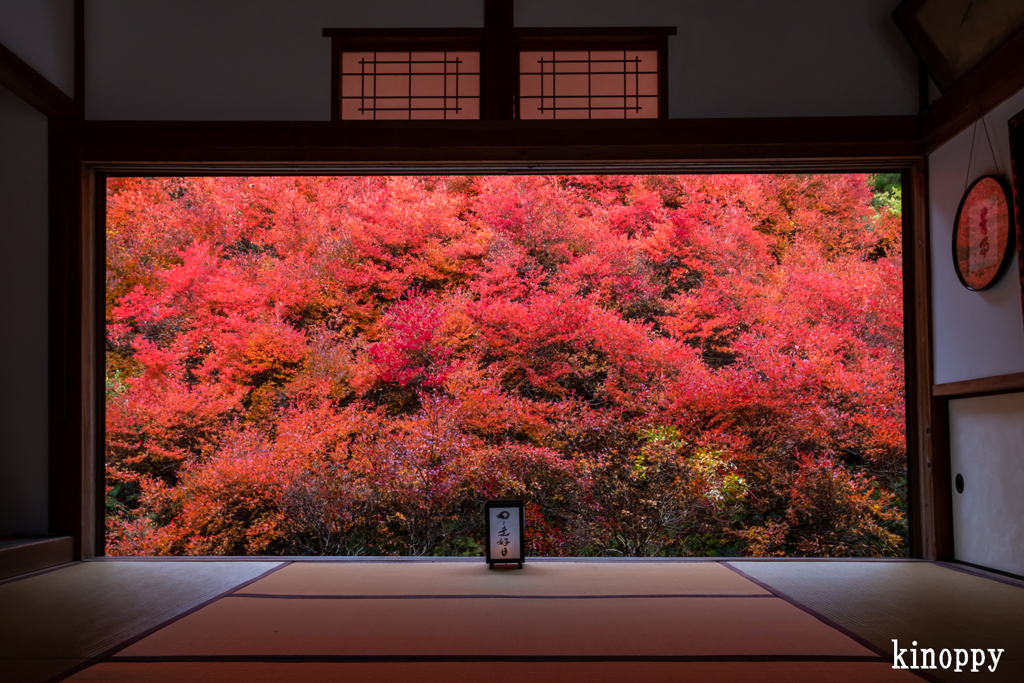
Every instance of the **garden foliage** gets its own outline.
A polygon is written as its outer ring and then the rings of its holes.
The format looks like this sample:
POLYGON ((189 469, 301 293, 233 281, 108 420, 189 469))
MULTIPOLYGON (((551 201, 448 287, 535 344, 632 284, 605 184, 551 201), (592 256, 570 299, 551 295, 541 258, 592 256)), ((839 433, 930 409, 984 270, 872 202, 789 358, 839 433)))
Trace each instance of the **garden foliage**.
POLYGON ((107 183, 106 398, 107 551, 111 554, 481 554, 483 501, 518 497, 526 500, 529 552, 544 555, 753 555, 888 556, 906 554, 906 485, 901 252, 898 192, 866 175, 714 176, 601 176, 112 178, 107 183))

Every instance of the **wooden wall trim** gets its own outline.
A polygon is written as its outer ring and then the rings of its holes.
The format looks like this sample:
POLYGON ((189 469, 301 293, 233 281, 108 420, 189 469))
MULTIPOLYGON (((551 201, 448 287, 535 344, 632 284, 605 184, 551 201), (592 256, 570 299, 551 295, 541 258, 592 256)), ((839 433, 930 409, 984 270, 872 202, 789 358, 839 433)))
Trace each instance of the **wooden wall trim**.
POLYGON ((940 561, 953 560, 955 556, 953 531, 952 474, 949 417, 949 402, 941 397, 925 398, 923 402, 929 404, 931 423, 931 469, 931 499, 932 511, 931 516, 934 532, 934 557, 929 559, 940 561))
POLYGON ((84 248, 81 255, 83 278, 80 295, 82 316, 78 324, 81 330, 81 367, 86 369, 80 382, 83 408, 81 418, 82 440, 82 531, 83 535, 81 560, 105 554, 105 421, 106 396, 105 387, 105 343, 106 241, 105 237, 106 213, 106 185, 103 178, 83 168, 80 183, 77 187, 83 220, 80 226, 84 248))
POLYGON ((86 0, 74 0, 74 101, 76 108, 76 116, 84 119, 85 109, 85 12, 84 5, 86 0))
POLYGON ((48 505, 50 532, 74 537, 74 559, 83 558, 83 505, 99 493, 86 490, 82 484, 83 469, 81 415, 81 392, 76 390, 83 375, 80 359, 82 346, 80 297, 73 296, 83 287, 81 228, 81 209, 75 189, 80 182, 80 169, 69 150, 53 145, 51 120, 51 138, 48 162, 49 180, 49 331, 48 337, 50 414, 49 425, 49 472, 48 505))
POLYGON ((74 100, 54 85, 5 46, 0 43, 0 83, 50 119, 69 119, 77 116, 78 110, 74 100))
POLYGON ((717 119, 673 119, 634 121, 426 121, 267 122, 153 122, 63 121, 54 129, 57 145, 80 149, 84 159, 92 163, 111 164, 138 162, 277 165, 284 164, 451 162, 527 164, 533 162, 681 161, 722 166, 745 164, 753 168, 775 160, 812 162, 820 170, 851 170, 850 163, 862 162, 873 169, 907 167, 923 155, 920 117, 916 116, 717 119))
POLYGON ((49 353, 50 424, 48 505, 51 532, 72 537, 75 561, 102 555, 104 530, 103 462, 104 374, 103 302, 105 282, 104 241, 95 233, 103 227, 97 219, 104 210, 104 189, 73 150, 54 144, 51 136, 49 163, 50 170, 49 353))
POLYGON ((1008 393, 1024 391, 1024 372, 932 385, 932 395, 936 397, 959 398, 1001 393, 1008 393))
POLYGON ((480 44, 483 34, 482 28, 380 28, 376 29, 350 28, 323 28, 322 37, 337 38, 350 49, 365 48, 380 48, 383 44, 393 49, 400 49, 394 46, 406 47, 410 42, 423 43, 464 43, 468 45, 480 44))
POLYGON ((1024 32, 1021 32, 1001 47, 977 67, 965 76, 931 104, 929 113, 924 119, 924 144, 929 154, 967 128, 982 114, 987 113, 1024 87, 1024 32))
POLYGON ((677 34, 677 26, 637 26, 633 27, 523 27, 514 29, 517 42, 534 46, 546 43, 568 44, 577 43, 591 43, 602 38, 619 43, 648 43, 655 46, 663 39, 677 34))

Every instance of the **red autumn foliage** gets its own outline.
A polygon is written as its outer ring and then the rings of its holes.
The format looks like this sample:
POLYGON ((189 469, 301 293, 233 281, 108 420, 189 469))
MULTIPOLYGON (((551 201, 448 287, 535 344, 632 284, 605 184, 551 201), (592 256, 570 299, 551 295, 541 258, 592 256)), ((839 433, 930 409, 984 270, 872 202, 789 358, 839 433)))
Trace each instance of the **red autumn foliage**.
POLYGON ((480 554, 483 500, 510 497, 526 499, 530 552, 549 555, 900 555, 906 553, 906 485, 900 218, 864 174, 801 176, 579 176, 267 178, 116 178, 107 186, 107 549, 110 554, 480 554))

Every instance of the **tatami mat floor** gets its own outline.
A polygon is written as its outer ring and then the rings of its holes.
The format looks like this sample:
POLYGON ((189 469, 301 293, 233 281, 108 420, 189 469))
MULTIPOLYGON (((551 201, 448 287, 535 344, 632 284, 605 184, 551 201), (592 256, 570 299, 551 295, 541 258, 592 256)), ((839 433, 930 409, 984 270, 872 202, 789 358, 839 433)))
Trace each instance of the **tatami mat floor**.
MULTIPOLYGON (((97 683, 103 681, 304 681, 464 681, 511 676, 533 681, 712 681, 915 681, 917 674, 892 668, 891 638, 937 648, 1005 648, 996 672, 970 673, 971 679, 1020 681, 1024 638, 1024 588, 924 562, 777 561, 528 562, 522 570, 487 570, 483 562, 419 561, 103 561, 80 563, 0 585, 0 680, 30 683, 58 680, 97 683)), ((942 670, 927 672, 932 680, 957 680, 964 675, 942 670)))
MULTIPOLYGON (((900 649, 924 648, 941 649, 1004 649, 995 673, 986 672, 984 680, 1024 683, 1024 582, 992 580, 927 562, 794 562, 734 561, 729 564, 770 587, 776 594, 785 595, 864 639, 876 648, 892 652, 892 640, 897 639, 900 649)), ((952 669, 940 669, 930 672, 937 680, 960 681, 965 675, 952 669)), ((981 677, 980 671, 969 676, 981 677)))
POLYGON ((77 563, 23 578, 0 582, 0 681, 25 682, 45 681, 83 662, 110 652, 137 635, 162 624, 282 564, 278 562, 118 562, 96 561, 77 563))

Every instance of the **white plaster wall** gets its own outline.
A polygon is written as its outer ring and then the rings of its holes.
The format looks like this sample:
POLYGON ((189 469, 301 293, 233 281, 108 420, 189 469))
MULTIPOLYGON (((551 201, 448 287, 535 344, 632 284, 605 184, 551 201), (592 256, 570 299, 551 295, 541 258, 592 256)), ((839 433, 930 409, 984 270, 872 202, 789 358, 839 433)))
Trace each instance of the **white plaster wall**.
POLYGON ((48 456, 47 267, 48 251, 47 166, 47 119, 5 88, 0 87, 0 320, 4 321, 0 341, 0 511, 0 536, 48 531, 48 456))
POLYGON ((973 128, 963 132, 930 155, 929 161, 934 353, 935 383, 944 383, 1011 373, 1024 372, 1024 322, 1016 256, 996 285, 984 292, 972 292, 963 287, 956 276, 952 260, 952 231, 957 209, 965 189, 969 158, 971 162, 970 179, 998 172, 1012 188, 1008 130, 1007 121, 1024 108, 1024 91, 1020 91, 984 117, 996 153, 994 161, 982 124, 977 126, 973 157, 970 150, 973 128))
MULTIPOLYGON (((483 0, 248 0, 244 4, 234 0, 86 0, 87 117, 91 119, 322 120, 330 119, 330 40, 320 36, 324 27, 478 27, 483 25, 483 0)), ((676 25, 678 35, 670 39, 670 116, 678 117, 808 116, 914 114, 917 110, 917 60, 890 17, 899 0, 714 0, 517 0, 516 21, 518 26, 676 25)))
POLYGON ((70 96, 74 97, 74 10, 73 0, 0 0, 0 42, 48 80, 70 96))
POLYGON ((959 494, 953 487, 954 546, 956 559, 1017 574, 1024 574, 1024 443, 1024 392, 950 401, 951 460, 953 480, 958 473, 964 477, 964 492, 959 494))

